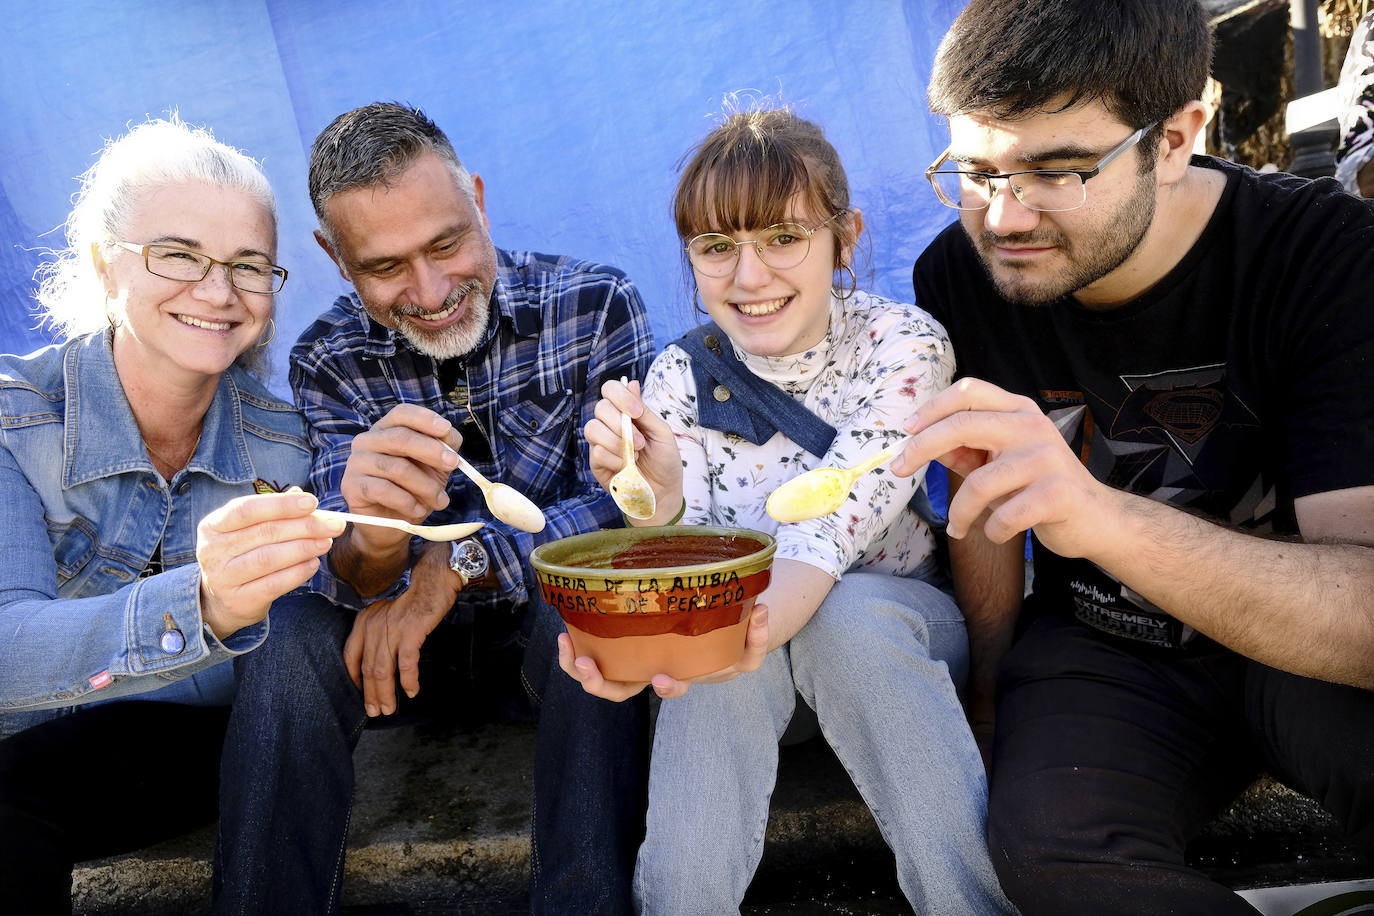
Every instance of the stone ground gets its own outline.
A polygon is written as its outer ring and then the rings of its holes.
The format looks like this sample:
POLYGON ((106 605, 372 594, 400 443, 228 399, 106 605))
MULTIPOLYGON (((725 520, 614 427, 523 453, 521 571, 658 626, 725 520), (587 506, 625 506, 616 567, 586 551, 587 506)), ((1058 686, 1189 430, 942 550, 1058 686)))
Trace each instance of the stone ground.
MULTIPOLYGON (((462 914, 501 916, 526 913, 530 773, 535 729, 524 724, 463 727, 433 725, 365 731, 357 755, 359 780, 343 899, 344 916, 462 914)), ((854 914, 878 916, 910 912, 897 888, 890 854, 842 767, 820 738, 784 746, 764 858, 743 912, 752 916, 808 916, 854 914)), ((1253 787, 1193 845, 1194 862, 1234 888, 1374 877, 1374 871, 1340 835, 1331 818, 1310 802, 1270 782, 1253 787)), ((195 834, 130 855, 81 865, 74 875, 74 911, 78 914, 188 914, 208 911, 213 830, 208 827, 195 834)))

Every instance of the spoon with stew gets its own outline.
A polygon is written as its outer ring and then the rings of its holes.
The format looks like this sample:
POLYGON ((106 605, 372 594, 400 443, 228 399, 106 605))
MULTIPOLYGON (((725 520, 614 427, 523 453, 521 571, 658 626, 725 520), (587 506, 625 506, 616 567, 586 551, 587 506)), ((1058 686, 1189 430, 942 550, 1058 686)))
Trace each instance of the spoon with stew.
MULTIPOLYGON (((610 478, 607 487, 615 503, 627 517, 642 520, 651 519, 656 511, 656 498, 652 487, 637 468, 633 440, 633 423, 628 413, 620 411, 623 467, 610 478)), ((627 378, 623 376, 619 379, 622 384, 628 386, 627 378)))
POLYGON ((765 506, 768 515, 780 523, 798 522, 828 515, 839 509, 845 502, 855 481, 863 475, 896 457, 902 450, 904 442, 889 448, 850 468, 821 467, 807 471, 782 484, 771 493, 765 506))

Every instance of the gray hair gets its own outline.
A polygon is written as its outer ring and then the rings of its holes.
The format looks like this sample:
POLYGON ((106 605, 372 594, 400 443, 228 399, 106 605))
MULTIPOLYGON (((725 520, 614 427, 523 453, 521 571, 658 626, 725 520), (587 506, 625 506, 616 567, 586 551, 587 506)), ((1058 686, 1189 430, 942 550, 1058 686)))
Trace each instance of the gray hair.
POLYGON ((388 185, 426 152, 433 153, 449 165, 462 192, 475 204, 475 189, 471 174, 463 167, 448 137, 422 110, 393 102, 375 102, 338 115, 317 137, 312 147, 308 172, 309 193, 322 234, 331 246, 336 246, 336 235, 325 214, 325 204, 332 195, 346 190, 388 185))
MULTIPOLYGON (((122 137, 107 142, 94 165, 80 177, 81 187, 74 197, 74 205, 65 222, 66 247, 40 266, 34 278, 39 282, 37 298, 43 321, 66 339, 97 329, 106 323, 105 293, 91 259, 91 246, 121 240, 137 206, 150 190, 191 181, 244 191, 263 207, 276 227, 276 205, 272 189, 257 163, 241 152, 216 140, 208 129, 191 127, 172 114, 168 120, 152 119, 134 127, 122 137)), ((252 365, 254 349, 239 360, 252 365)))

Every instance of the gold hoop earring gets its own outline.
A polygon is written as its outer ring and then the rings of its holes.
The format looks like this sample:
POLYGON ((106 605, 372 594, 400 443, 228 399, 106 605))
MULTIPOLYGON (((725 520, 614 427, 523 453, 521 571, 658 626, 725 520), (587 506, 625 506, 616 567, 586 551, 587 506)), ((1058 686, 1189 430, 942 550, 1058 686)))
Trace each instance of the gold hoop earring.
POLYGON ((852 297, 857 289, 857 278, 855 273, 848 263, 841 265, 840 269, 849 273, 850 279, 850 283, 848 289, 843 296, 836 292, 836 298, 841 301, 845 301, 852 297))
POLYGON ((269 317, 269 324, 270 332, 268 338, 265 340, 261 340, 256 345, 257 348, 262 348, 270 344, 275 337, 276 328, 274 319, 269 317))

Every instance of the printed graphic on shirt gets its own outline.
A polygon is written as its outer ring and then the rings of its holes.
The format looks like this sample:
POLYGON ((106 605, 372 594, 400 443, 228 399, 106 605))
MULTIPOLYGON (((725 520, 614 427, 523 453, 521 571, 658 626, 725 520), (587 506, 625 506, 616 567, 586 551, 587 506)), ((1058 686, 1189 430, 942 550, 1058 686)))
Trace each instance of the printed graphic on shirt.
POLYGON ((1177 505, 1191 507, 1215 517, 1252 528, 1266 526, 1275 501, 1273 487, 1262 480, 1258 463, 1249 452, 1260 447, 1260 426, 1255 412, 1230 392, 1223 364, 1161 371, 1148 375, 1119 377, 1120 390, 1088 393, 1076 404, 1066 405, 1066 390, 1041 393, 1048 415, 1096 478, 1112 486, 1177 505), (1246 465, 1256 467, 1253 477, 1240 486, 1234 481, 1237 466, 1246 465))
POLYGON ((1095 565, 1092 570, 1101 576, 1094 581, 1085 581, 1081 578, 1073 578, 1069 580, 1075 620, 1116 636, 1143 642, 1162 647, 1175 647, 1183 643, 1183 627, 1181 623, 1095 565))
POLYGON ((468 411, 470 403, 470 388, 465 378, 461 378, 444 392, 444 397, 460 411, 468 411))
POLYGON ((1083 392, 1078 390, 1062 389, 1042 389, 1039 394, 1041 401, 1050 404, 1082 404, 1084 399, 1083 392))
POLYGON ((1114 439, 1133 432, 1157 430, 1167 436, 1174 448, 1188 458, 1190 464, 1202 444, 1221 419, 1226 397, 1224 382, 1224 366, 1218 364, 1194 369, 1175 370, 1146 376, 1122 376, 1121 381, 1131 392, 1119 409, 1109 434, 1114 439))
MULTIPOLYGON (((1237 454, 1260 447, 1257 415, 1229 392, 1223 364, 1170 370, 1148 375, 1119 377, 1121 390, 1087 393, 1072 404, 1067 389, 1045 390, 1039 393, 1047 414, 1096 479, 1115 487, 1164 502, 1196 509, 1237 526, 1266 530, 1276 503, 1275 489, 1263 479, 1258 461, 1236 461, 1237 454), (1236 467, 1254 466, 1254 478, 1241 490, 1233 483, 1236 467)), ((1100 568, 1086 561, 1060 558, 1037 551, 1037 590, 1062 590, 1078 621, 1120 637, 1163 647, 1178 647, 1192 634, 1190 629, 1100 568)))

